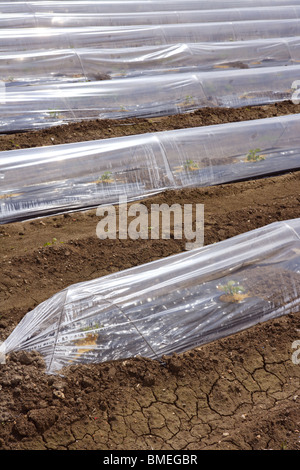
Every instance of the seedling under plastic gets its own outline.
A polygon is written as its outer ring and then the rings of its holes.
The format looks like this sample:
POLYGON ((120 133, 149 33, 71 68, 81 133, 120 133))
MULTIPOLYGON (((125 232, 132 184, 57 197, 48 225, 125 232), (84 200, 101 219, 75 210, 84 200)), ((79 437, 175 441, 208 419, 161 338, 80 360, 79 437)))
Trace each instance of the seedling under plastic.
POLYGON ((200 167, 198 163, 191 159, 187 159, 184 163, 184 166, 185 170, 191 171, 198 170, 200 167))
POLYGON ((258 149, 252 149, 248 152, 247 156, 246 161, 250 161, 253 162, 258 161, 265 160, 265 155, 262 155, 261 153, 261 149, 257 148, 258 149))
POLYGON ((113 178, 112 177, 112 172, 108 171, 107 171, 103 173, 97 181, 97 185, 99 183, 110 183, 114 182, 113 178))
POLYGON ((227 282, 227 284, 223 285, 219 285, 218 284, 217 289, 222 291, 225 293, 219 298, 223 301, 228 302, 240 302, 249 296, 246 292, 245 294, 245 288, 237 282, 233 280, 227 282))

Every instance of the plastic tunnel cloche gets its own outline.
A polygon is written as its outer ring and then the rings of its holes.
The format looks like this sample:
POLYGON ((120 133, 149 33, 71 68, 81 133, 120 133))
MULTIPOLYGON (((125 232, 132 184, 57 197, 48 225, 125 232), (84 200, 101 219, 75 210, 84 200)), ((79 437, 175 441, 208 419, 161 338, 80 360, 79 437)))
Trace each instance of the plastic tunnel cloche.
POLYGON ((118 203, 121 195, 132 201, 169 189, 197 186, 207 186, 267 175, 300 168, 300 138, 299 134, 300 114, 287 116, 211 126, 162 132, 46 147, 0 152, 0 224, 72 210, 83 209, 100 205, 118 203))
POLYGON ((157 360, 174 352, 179 353, 237 332, 273 318, 291 313, 300 306, 300 218, 272 224, 212 245, 196 249, 90 281, 70 286, 39 305, 25 316, 0 348, 0 352, 7 354, 17 350, 37 350, 44 356, 49 374, 61 372, 63 368, 75 363, 92 363, 123 359, 139 355, 157 360))

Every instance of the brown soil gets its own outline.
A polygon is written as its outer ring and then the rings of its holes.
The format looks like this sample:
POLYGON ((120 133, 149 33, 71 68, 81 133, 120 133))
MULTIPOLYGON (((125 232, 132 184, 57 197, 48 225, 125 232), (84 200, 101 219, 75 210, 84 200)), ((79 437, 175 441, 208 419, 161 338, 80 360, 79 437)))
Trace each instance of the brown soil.
MULTIPOLYGON (((300 325, 299 310, 289 315, 259 325, 230 337, 172 357, 166 357, 160 362, 138 357, 104 364, 73 366, 65 370, 63 376, 49 375, 44 372, 43 359, 35 352, 12 353, 0 368, 0 449, 7 450, 127 450, 300 449, 300 366, 292 362, 293 342, 299 339, 300 325)), ((0 226, 0 340, 4 340, 29 310, 70 284, 89 280, 181 252, 185 249, 185 240, 99 240, 96 235, 97 218, 95 209, 0 226)), ((214 243, 276 221, 300 217, 299 203, 300 171, 267 178, 212 187, 165 192, 147 199, 142 203, 203 203, 205 207, 205 245, 214 243)), ((155 119, 85 122, 42 131, 0 136, 0 149, 5 150, 104 138, 115 136, 260 118, 297 112, 299 107, 288 102, 275 105, 236 110, 200 110, 192 114, 155 119)), ((252 277, 251 293, 258 294, 263 283, 272 285, 273 275, 257 268, 252 277)))
POLYGON ((63 377, 43 374, 43 364, 39 356, 33 353, 13 353, 5 366, 0 369, 1 399, 0 411, 1 417, 0 440, 3 449, 44 450, 151 450, 284 449, 299 449, 299 365, 293 365, 291 358, 291 345, 300 326, 299 314, 255 327, 242 333, 181 355, 164 358, 163 363, 137 358, 121 362, 84 366, 72 366, 63 377))
MULTIPOLYGON (((300 367, 292 362, 292 343, 299 338, 300 318, 298 311, 293 314, 259 326, 229 338, 165 360, 164 364, 140 358, 108 364, 72 367, 61 377, 46 375, 43 369, 41 358, 33 353, 14 353, 0 369, 1 404, 0 409, 0 444, 3 449, 112 449, 117 450, 158 449, 300 449, 299 383, 300 367)), ((93 211, 63 215, 1 226, 0 339, 4 340, 26 313, 56 292, 73 283, 91 279, 184 251, 184 240, 99 240, 96 236, 96 226, 99 219, 93 211)), ((144 203, 205 203, 205 244, 213 243, 275 221, 299 217, 299 195, 300 171, 275 177, 208 188, 169 191, 144 201, 144 203)), ((251 288, 259 289, 259 281, 251 288)))
POLYGON ((246 108, 229 109, 225 108, 203 108, 190 113, 163 117, 145 119, 139 118, 116 120, 89 120, 76 123, 71 123, 42 130, 2 135, 0 133, 0 151, 68 143, 140 134, 144 133, 203 126, 265 118, 299 113, 300 106, 289 101, 285 101, 271 105, 257 106, 246 108))

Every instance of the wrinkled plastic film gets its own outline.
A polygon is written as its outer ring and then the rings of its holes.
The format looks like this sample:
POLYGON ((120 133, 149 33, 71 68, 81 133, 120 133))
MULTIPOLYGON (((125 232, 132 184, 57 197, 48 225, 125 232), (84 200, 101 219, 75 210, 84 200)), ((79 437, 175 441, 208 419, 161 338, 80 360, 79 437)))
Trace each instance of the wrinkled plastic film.
POLYGON ((103 140, 1 152, 0 157, 0 224, 55 213, 92 207, 102 204, 118 203, 121 196, 125 196, 130 200, 136 200, 169 189, 197 186, 207 186, 246 179, 299 168, 300 164, 300 139, 299 135, 300 115, 295 115, 187 129, 169 131, 108 139, 103 140))
POLYGON ((139 47, 147 45, 162 45, 180 43, 221 42, 287 37, 295 37, 300 36, 300 19, 283 19, 282 20, 226 22, 184 24, 150 25, 140 25, 112 27, 90 27, 66 28, 62 27, 36 28, 5 28, 0 31, 0 52, 6 52, 55 49, 60 49, 86 47, 102 48, 139 47))
POLYGON ((74 49, 5 53, 0 54, 0 79, 5 82, 7 87, 12 87, 22 84, 27 84, 69 81, 96 80, 162 73, 212 71, 293 65, 300 64, 300 38, 271 39, 208 44, 204 43, 197 44, 187 43, 164 46, 142 46, 138 48, 103 49, 74 49))
POLYGON ((293 85, 300 70, 300 65, 241 70, 226 70, 198 73, 191 72, 120 79, 89 82, 50 84, 26 87, 22 86, 5 86, 5 106, 0 107, 0 131, 4 133, 48 127, 69 122, 101 118, 121 119, 131 117, 151 117, 185 113, 204 107, 238 107, 267 104, 293 99, 293 85))
POLYGON ((99 26, 122 26, 145 25, 161 24, 194 23, 219 22, 263 20, 267 21, 271 20, 296 19, 300 19, 300 6, 271 7, 213 10, 168 11, 120 13, 77 13, 26 13, 22 12, 18 13, 3 13, 0 19, 0 28, 20 28, 24 27, 28 28, 39 27, 76 27, 99 26))
POLYGON ((37 12, 66 13, 101 13, 113 13, 117 10, 119 13, 140 12, 144 12, 196 10, 218 10, 230 8, 245 8, 280 7, 299 6, 298 0, 230 0, 215 1, 209 3, 205 0, 173 0, 161 2, 161 0, 145 0, 141 1, 137 0, 125 1, 110 0, 112 1, 51 1, 7 2, 0 2, 0 12, 3 13, 33 13, 37 12))
POLYGON ((296 311, 300 303, 300 218, 290 221, 278 222, 212 245, 176 255, 94 280, 70 286, 43 303, 27 314, 4 343, 2 349, 6 354, 16 350, 37 350, 44 356, 48 373, 56 373, 66 366, 83 363, 93 363, 123 359, 139 355, 157 360, 174 352, 179 353, 236 333, 259 323, 296 311))

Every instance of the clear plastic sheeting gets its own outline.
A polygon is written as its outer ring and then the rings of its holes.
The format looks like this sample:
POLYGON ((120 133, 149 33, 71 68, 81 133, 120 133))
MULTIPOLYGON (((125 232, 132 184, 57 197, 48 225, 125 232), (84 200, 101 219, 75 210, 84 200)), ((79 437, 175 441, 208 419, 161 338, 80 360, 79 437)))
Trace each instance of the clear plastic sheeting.
POLYGON ((251 178, 294 169, 300 168, 300 114, 287 116, 203 127, 169 131, 95 141, 0 152, 0 224, 66 211, 83 209, 99 205, 118 203, 121 196, 126 196, 129 202, 169 189, 197 186, 207 186, 251 178))
POLYGON ((88 81, 145 75, 185 72, 213 71, 295 65, 300 65, 300 37, 296 38, 283 38, 217 43, 185 43, 169 45, 108 49, 87 48, 41 51, 2 53, 0 57, 0 80, 5 81, 7 88, 22 84, 27 84, 69 81, 75 82, 82 80, 88 81))
POLYGON ((5 133, 21 130, 44 128, 65 123, 93 119, 104 118, 119 119, 131 117, 151 117, 190 112, 201 107, 240 107, 273 103, 292 99, 294 92, 293 85, 300 71, 300 65, 241 70, 226 70, 198 73, 183 73, 135 77, 131 78, 77 83, 67 83, 31 86, 5 86, 5 104, 0 111, 0 132, 5 133))
POLYGON ((194 23, 219 22, 262 20, 300 19, 300 6, 286 6, 272 8, 268 7, 260 8, 225 9, 221 10, 199 10, 177 11, 159 11, 153 12, 117 13, 68 13, 4 13, 0 18, 0 28, 39 27, 71 27, 102 26, 121 26, 132 25, 194 23))
POLYGON ((44 356, 48 373, 63 373, 62 368, 73 364, 94 363, 124 359, 138 355, 158 360, 169 354, 183 352, 251 327, 255 325, 296 311, 300 305, 300 218, 271 224, 267 226, 206 247, 199 248, 94 280, 73 285, 53 296, 25 316, 0 348, 6 354, 18 350, 37 350, 44 356))
POLYGON ((211 3, 206 0, 167 0, 163 1, 159 0, 131 0, 127 1, 121 0, 101 0, 90 1, 86 0, 68 1, 32 1, 24 2, 20 1, 4 2, 0 2, 0 13, 34 13, 38 12, 55 13, 101 13, 114 13, 117 11, 121 13, 170 11, 205 10, 218 10, 232 8, 245 9, 243 8, 282 7, 299 6, 299 0, 215 0, 211 3))
POLYGON ((0 32, 0 52, 6 52, 55 49, 78 48, 83 47, 106 48, 135 47, 154 45, 182 43, 217 42, 232 42, 244 40, 300 36, 300 19, 283 19, 283 20, 222 22, 204 23, 188 23, 161 25, 148 25, 88 27, 68 28, 61 27, 37 28, 3 28, 0 32))

